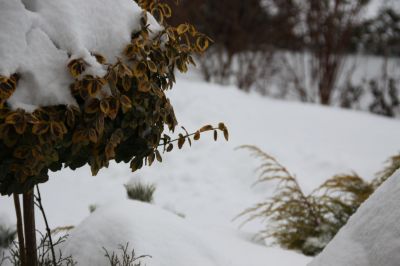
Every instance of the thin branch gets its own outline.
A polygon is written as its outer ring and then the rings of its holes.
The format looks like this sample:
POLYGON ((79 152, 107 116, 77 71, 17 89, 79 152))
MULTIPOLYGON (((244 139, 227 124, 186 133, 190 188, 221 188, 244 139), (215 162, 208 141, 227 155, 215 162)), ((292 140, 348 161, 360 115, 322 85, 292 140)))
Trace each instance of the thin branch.
POLYGON ((35 201, 36 199, 35 205, 39 208, 41 212, 45 223, 47 234, 49 238, 50 247, 52 255, 53 262, 54 266, 57 266, 56 257, 54 249, 54 247, 52 239, 51 232, 47 219, 42 203, 40 191, 38 185, 36 185, 37 193, 37 197, 35 194, 35 201))

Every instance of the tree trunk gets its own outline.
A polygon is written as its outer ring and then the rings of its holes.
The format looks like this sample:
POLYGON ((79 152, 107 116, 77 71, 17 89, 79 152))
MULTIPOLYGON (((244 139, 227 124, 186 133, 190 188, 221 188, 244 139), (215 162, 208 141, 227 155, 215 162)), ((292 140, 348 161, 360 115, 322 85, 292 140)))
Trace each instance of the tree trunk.
POLYGON ((21 266, 26 266, 26 256, 25 243, 23 227, 21 208, 19 196, 18 194, 13 194, 14 200, 14 204, 16 213, 17 223, 17 229, 18 241, 20 256, 20 260, 21 266))
POLYGON ((33 189, 23 194, 24 223, 25 235, 26 258, 27 258, 26 266, 37 266, 37 257, 36 234, 35 222, 34 203, 34 194, 33 189))

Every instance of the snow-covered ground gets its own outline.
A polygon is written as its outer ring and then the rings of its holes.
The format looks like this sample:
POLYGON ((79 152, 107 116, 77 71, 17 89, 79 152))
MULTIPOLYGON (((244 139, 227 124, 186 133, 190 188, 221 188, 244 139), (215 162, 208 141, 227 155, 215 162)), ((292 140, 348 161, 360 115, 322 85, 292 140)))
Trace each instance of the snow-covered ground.
MULTIPOLYGON (((174 266, 197 264, 185 263, 185 245, 189 254, 197 254, 202 265, 235 266, 268 265, 279 266, 306 265, 311 259, 290 251, 267 247, 253 242, 252 237, 261 226, 256 222, 238 230, 238 222, 231 222, 238 213, 269 195, 274 187, 266 185, 251 187, 256 178, 254 170, 259 163, 244 150, 235 151, 236 147, 245 144, 256 145, 274 156, 296 174, 305 191, 309 192, 323 181, 334 174, 355 171, 369 180, 381 169, 385 160, 400 151, 398 143, 399 121, 360 112, 273 100, 254 94, 246 94, 233 87, 223 87, 202 82, 193 77, 185 78, 179 77, 176 86, 169 94, 176 111, 179 122, 191 131, 207 123, 215 124, 223 120, 230 129, 230 141, 226 142, 221 139, 214 144, 211 135, 202 135, 201 140, 180 151, 176 150, 165 156, 162 164, 157 164, 132 175, 127 164, 111 164, 109 168, 92 177, 87 167, 74 171, 66 169, 50 175, 50 181, 40 186, 51 227, 77 225, 85 220, 79 228, 87 228, 87 234, 99 247, 135 241, 139 231, 144 233, 137 245, 138 255, 145 254, 154 255, 153 259, 148 260, 148 265, 171 265, 160 263, 172 255, 174 266), (135 178, 157 185, 154 207, 127 201, 124 184, 135 178), (120 218, 113 217, 111 223, 101 216, 108 212, 120 218), (91 216, 88 207, 93 204, 100 206, 91 216), (161 237, 155 238, 158 228, 164 228, 168 232, 160 231, 161 237), (174 216, 174 212, 185 215, 184 219, 174 216), (174 243, 181 240, 184 245, 174 243)), ((11 199, 2 197, 0 201, 0 216, 12 223, 15 219, 11 199)), ((38 212, 37 221, 39 229, 43 231, 43 222, 38 212)), ((82 242, 75 239, 72 231, 71 243, 82 242)))

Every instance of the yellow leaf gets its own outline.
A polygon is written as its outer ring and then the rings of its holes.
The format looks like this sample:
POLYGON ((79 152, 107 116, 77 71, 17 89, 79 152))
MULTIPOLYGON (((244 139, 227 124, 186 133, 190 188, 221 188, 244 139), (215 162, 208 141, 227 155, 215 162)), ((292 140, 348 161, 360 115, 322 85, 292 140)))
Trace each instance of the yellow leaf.
POLYGON ((94 143, 97 143, 98 139, 97 133, 95 129, 91 128, 89 131, 89 140, 94 143))
POLYGON ((178 148, 181 149, 184 144, 186 139, 184 138, 182 134, 179 135, 178 144, 178 148))
POLYGON ((148 67, 151 72, 155 73, 157 72, 157 68, 156 64, 152 61, 148 60, 150 61, 147 61, 147 63, 148 67))
POLYGON ((223 131, 224 137, 226 140, 227 142, 229 139, 229 133, 227 129, 225 128, 223 131))
POLYGON ((186 24, 180 24, 176 29, 178 34, 181 35, 188 31, 189 30, 189 26, 186 24))
POLYGON ((204 52, 209 46, 209 42, 208 38, 204 37, 200 37, 196 39, 196 46, 199 50, 200 52, 204 52))
POLYGON ((156 158, 158 162, 162 162, 162 158, 160 153, 157 149, 155 153, 156 153, 156 158))
POLYGON ((164 16, 168 18, 171 17, 172 13, 172 11, 169 5, 167 4, 164 4, 160 5, 163 12, 164 16))
POLYGON ((108 103, 107 99, 103 99, 102 101, 101 99, 100 105, 100 109, 104 114, 108 114, 108 113, 110 109, 109 103, 108 103))
POLYGON ((197 131, 194 136, 194 140, 196 140, 196 141, 200 139, 200 131, 197 131))
POLYGON ((198 131, 203 132, 213 130, 213 127, 210 125, 206 125, 204 126, 198 131))
POLYGON ((106 62, 107 62, 105 57, 100 54, 96 53, 92 53, 92 54, 96 59, 98 63, 102 64, 106 64, 106 62))
POLYGON ((14 125, 15 130, 17 134, 21 135, 25 132, 27 125, 26 121, 22 121, 18 122, 15 124, 14 125))
POLYGON ((34 124, 32 128, 32 133, 36 135, 41 135, 47 132, 48 132, 49 128, 49 124, 44 122, 39 122, 41 123, 34 124))
POLYGON ((20 121, 21 121, 22 117, 21 113, 16 111, 14 112, 13 112, 8 115, 7 116, 5 120, 5 123, 8 124, 15 124, 20 121))
POLYGON ((122 80, 122 86, 125 91, 129 91, 131 88, 132 81, 131 77, 127 76, 124 76, 122 80))
POLYGON ((121 105, 125 108, 130 109, 132 106, 132 102, 126 95, 122 95, 120 98, 121 105))
POLYGON ((68 65, 67 65, 69 69, 72 76, 72 77, 77 78, 85 71, 87 64, 83 59, 73 59, 75 60, 71 60, 68 65))

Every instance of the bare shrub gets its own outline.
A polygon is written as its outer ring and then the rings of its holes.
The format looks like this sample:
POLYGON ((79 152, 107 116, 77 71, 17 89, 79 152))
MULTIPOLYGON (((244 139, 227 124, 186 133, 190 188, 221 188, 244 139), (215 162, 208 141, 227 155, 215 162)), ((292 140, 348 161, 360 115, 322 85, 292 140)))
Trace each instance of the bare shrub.
POLYGON ((105 251, 105 256, 108 260, 110 266, 140 266, 142 265, 141 261, 142 259, 147 257, 151 257, 152 256, 144 255, 136 257, 136 255, 134 249, 131 250, 133 251, 128 251, 129 244, 128 242, 125 246, 121 245, 119 247, 119 251, 117 254, 114 250, 111 254, 107 249, 106 250, 103 246, 104 253, 105 251))
MULTIPOLYGON (((51 244, 50 239, 47 234, 43 234, 39 232, 41 237, 39 245, 37 247, 37 252, 38 256, 36 265, 41 266, 74 266, 78 263, 70 256, 65 256, 59 248, 55 261, 51 253, 53 248, 59 246, 67 240, 68 235, 64 235, 58 238, 56 242, 52 243, 51 244)), ((20 250, 17 242, 13 242, 13 245, 10 250, 10 256, 7 258, 12 265, 21 265, 21 259, 20 250)))

